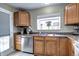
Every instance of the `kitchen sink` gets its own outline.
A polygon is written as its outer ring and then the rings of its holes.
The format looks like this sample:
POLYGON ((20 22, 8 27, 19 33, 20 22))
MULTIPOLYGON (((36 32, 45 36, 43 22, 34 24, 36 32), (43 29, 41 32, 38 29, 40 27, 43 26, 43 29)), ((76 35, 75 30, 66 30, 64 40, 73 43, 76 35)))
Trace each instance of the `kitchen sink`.
POLYGON ((55 34, 39 34, 39 36, 65 36, 67 35, 55 34))

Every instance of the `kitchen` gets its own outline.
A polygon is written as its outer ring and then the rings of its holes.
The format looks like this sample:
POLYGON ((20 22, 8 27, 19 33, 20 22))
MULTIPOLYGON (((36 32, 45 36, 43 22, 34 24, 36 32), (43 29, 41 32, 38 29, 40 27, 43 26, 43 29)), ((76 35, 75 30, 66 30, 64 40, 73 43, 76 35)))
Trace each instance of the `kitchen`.
MULTIPOLYGON (((48 4, 40 3, 10 3, 2 4, 0 3, 1 10, 0 11, 0 12, 3 10, 11 11, 8 13, 12 13, 10 15, 12 18, 9 18, 12 20, 8 23, 10 23, 10 32, 6 32, 9 30, 5 30, 7 31, 3 33, 3 31, 0 32, 1 33, 4 35, 4 34, 9 33, 10 37, 11 35, 11 40, 7 40, 11 43, 7 44, 10 45, 8 51, 7 49, 5 53, 5 50, 1 50, 0 53, 1 56, 79 56, 79 47, 78 49, 79 45, 78 46, 79 42, 79 20, 78 16, 79 12, 78 10, 79 8, 79 4, 75 3, 73 4, 69 3, 71 4, 65 3, 52 3, 48 4), (12 17, 11 15, 12 14, 12 17)), ((1 15, 3 15, 3 17, 4 21, 5 21, 4 17, 4 15, 5 14, 1 13, 0 17, 2 17, 1 15)), ((7 26, 6 22, 1 23, 0 24, 3 25, 3 23, 5 23, 6 25, 4 26, 9 27, 7 26)), ((4 29, 1 29, 1 30, 5 29, 2 27, 0 26, 2 28, 4 29)), ((4 38, 0 38, 0 40, 2 39, 4 38)), ((6 16, 5 18, 7 19, 6 16)), ((3 46, 2 48, 4 49, 3 46)), ((0 42, 2 42, 1 40, 0 42)), ((1 21, 2 22, 1 20, 0 23, 1 21)))

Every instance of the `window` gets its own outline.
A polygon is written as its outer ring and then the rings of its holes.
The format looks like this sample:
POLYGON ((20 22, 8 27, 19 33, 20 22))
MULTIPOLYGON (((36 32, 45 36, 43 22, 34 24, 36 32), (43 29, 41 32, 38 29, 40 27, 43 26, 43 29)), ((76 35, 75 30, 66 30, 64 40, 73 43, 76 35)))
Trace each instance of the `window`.
POLYGON ((37 30, 60 30, 60 16, 57 16, 53 17, 49 17, 45 18, 47 17, 42 18, 38 18, 37 16, 37 30))

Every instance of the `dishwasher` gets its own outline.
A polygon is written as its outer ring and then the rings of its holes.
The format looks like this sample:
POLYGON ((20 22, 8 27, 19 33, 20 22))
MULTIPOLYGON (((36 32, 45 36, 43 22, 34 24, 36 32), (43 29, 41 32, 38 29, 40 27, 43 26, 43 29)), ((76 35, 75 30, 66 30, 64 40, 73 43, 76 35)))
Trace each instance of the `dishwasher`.
POLYGON ((30 36, 25 35, 27 36, 21 36, 21 51, 28 53, 33 53, 33 40, 32 36, 28 35, 30 36))

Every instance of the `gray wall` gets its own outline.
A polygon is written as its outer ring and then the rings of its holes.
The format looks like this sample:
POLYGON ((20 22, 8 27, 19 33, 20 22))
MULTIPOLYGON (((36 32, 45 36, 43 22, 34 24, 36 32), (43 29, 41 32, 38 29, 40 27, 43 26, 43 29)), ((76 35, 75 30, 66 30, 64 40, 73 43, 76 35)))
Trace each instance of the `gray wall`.
MULTIPOLYGON (((41 15, 54 14, 60 13, 61 15, 61 30, 55 31, 58 32, 72 32, 73 30, 73 26, 65 26, 64 23, 64 8, 65 4, 59 4, 52 6, 53 5, 50 6, 37 9, 33 10, 30 10, 31 18, 31 23, 33 31, 37 32, 36 31, 38 32, 37 27, 36 23, 37 25, 37 16, 41 15)), ((43 32, 56 32, 54 31, 50 30, 52 31, 49 31, 45 30, 47 31, 44 30, 43 32)), ((42 30, 41 29, 41 31, 42 31, 42 30)))

